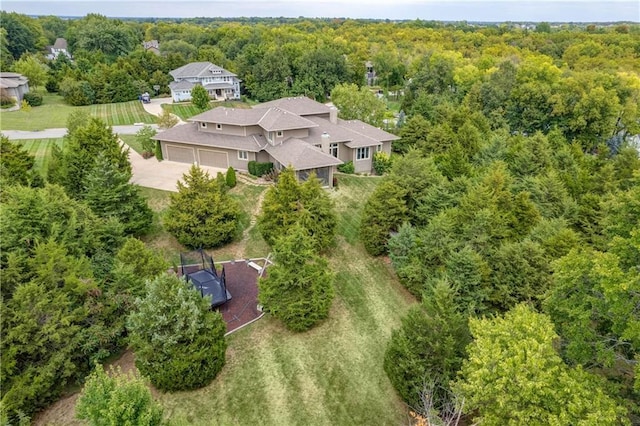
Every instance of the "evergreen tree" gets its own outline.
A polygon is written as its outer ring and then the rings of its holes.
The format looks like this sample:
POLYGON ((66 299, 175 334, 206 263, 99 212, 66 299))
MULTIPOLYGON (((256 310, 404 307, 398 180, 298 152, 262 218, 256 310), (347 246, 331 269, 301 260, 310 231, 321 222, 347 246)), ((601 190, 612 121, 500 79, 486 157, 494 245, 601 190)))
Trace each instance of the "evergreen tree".
POLYGON ((282 235, 286 235, 291 227, 299 222, 313 239, 316 249, 321 251, 326 249, 334 242, 336 219, 332 202, 321 186, 319 181, 312 175, 308 180, 301 184, 297 180, 293 168, 286 168, 279 176, 277 184, 267 191, 262 207, 262 212, 258 219, 258 225, 262 235, 266 242, 273 246, 278 238, 282 235))
POLYGON ((162 391, 173 391, 199 388, 210 383, 223 367, 225 360, 226 343, 224 335, 226 327, 221 314, 210 309, 210 299, 204 298, 191 285, 174 275, 164 274, 147 283, 146 297, 137 300, 137 310, 129 316, 128 323, 131 345, 136 353, 136 365, 142 375, 149 377, 152 384, 162 391))
POLYGON ((406 190, 390 179, 384 179, 377 187, 365 204, 362 215, 362 220, 360 228, 360 237, 367 251, 372 255, 379 255, 384 253, 387 249, 386 245, 392 231, 396 231, 403 221, 408 210, 406 206, 404 198, 407 194, 406 190))
POLYGON ((315 253, 314 241, 308 234, 307 230, 300 224, 294 224, 286 233, 277 239, 273 248, 274 254, 274 266, 270 267, 266 278, 261 278, 259 282, 259 302, 264 305, 264 309, 283 321, 287 327, 295 331, 306 331, 328 315, 334 295, 333 284, 333 275, 328 268, 327 261, 315 253))
POLYGON ((145 233, 151 225, 153 214, 146 201, 139 193, 136 185, 129 183, 131 178, 131 172, 126 169, 122 170, 119 165, 100 152, 96 158, 94 167, 87 175, 85 181, 84 200, 87 204, 99 217, 106 218, 113 217, 124 225, 125 235, 140 235, 145 233))
POLYGON ((240 209, 237 203, 227 193, 225 184, 224 188, 199 167, 194 164, 188 173, 183 176, 184 182, 178 181, 178 192, 171 194, 171 201, 165 219, 164 225, 168 232, 175 236, 181 244, 194 248, 208 248, 220 246, 232 240, 237 232, 240 209))
POLYGON ((117 135, 113 133, 112 128, 97 118, 90 118, 86 125, 78 127, 68 135, 64 148, 64 154, 63 159, 64 165, 62 169, 64 174, 62 183, 69 195, 74 198, 82 198, 85 191, 85 177, 94 166, 97 156, 101 153, 112 162, 116 164, 117 169, 130 174, 131 166, 128 160, 128 151, 123 149, 119 143, 117 135))
MULTIPOLYGON (((421 393, 428 382, 434 381, 436 386, 445 390, 445 396, 449 393, 449 382, 455 378, 464 358, 465 347, 471 341, 465 317, 461 312, 456 301, 456 291, 444 280, 439 280, 423 297, 422 304, 411 309, 403 319, 401 328, 394 331, 385 353, 384 370, 400 395, 413 409, 420 405, 421 393)), ((447 401, 437 401, 439 405, 447 401)))
POLYGON ((236 186, 237 182, 235 169, 233 167, 229 167, 226 172, 225 179, 226 184, 229 188, 233 188, 236 186))
POLYGON ((2 186, 9 185, 21 185, 42 186, 42 179, 38 172, 34 169, 35 161, 34 157, 24 150, 20 145, 10 142, 8 138, 0 133, 0 183, 2 186))

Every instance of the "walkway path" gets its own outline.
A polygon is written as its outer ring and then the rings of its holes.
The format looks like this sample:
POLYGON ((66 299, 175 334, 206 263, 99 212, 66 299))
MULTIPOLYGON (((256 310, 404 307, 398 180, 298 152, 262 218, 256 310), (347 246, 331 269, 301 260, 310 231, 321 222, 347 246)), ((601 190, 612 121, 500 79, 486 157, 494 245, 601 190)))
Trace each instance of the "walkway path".
MULTIPOLYGON (((160 116, 163 111, 162 104, 172 104, 172 98, 154 98, 150 100, 150 103, 141 103, 146 112, 156 116, 160 116)), ((172 113, 172 115, 178 119, 177 125, 184 124, 186 123, 178 116, 172 113)))

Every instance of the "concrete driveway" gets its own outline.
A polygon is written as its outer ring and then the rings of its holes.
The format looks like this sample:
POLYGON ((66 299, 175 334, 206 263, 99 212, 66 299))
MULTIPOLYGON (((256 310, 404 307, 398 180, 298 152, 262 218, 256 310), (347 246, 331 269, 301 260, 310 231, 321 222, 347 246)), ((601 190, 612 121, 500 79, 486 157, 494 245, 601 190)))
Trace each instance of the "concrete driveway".
MULTIPOLYGON (((145 111, 153 115, 159 116, 163 112, 162 104, 172 104, 172 98, 152 98, 148 104, 142 103, 142 105, 145 111)), ((179 120, 177 125, 186 123, 178 116, 173 114, 171 114, 179 120)))
MULTIPOLYGON (((139 185, 143 187, 153 188, 168 191, 177 192, 177 181, 182 179, 184 174, 187 174, 192 165, 191 164, 174 162, 165 160, 160 162, 154 158, 145 159, 134 150, 130 149, 129 159, 132 166, 133 176, 131 182, 139 185)), ((199 166, 204 170, 208 172, 211 177, 215 177, 218 172, 225 174, 227 170, 213 167, 199 166)))

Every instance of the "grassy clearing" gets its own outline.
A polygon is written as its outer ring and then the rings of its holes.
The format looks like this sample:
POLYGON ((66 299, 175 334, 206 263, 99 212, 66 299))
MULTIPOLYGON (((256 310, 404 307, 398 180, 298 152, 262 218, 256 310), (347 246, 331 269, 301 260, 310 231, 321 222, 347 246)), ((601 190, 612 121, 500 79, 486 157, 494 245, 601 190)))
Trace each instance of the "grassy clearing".
POLYGON ((51 151, 54 144, 61 148, 62 148, 64 138, 50 138, 48 139, 35 139, 13 140, 13 142, 22 146, 27 152, 35 157, 35 168, 42 172, 46 171, 51 157, 51 151))
POLYGON ((339 215, 339 243, 330 255, 330 262, 336 274, 336 297, 328 320, 309 332, 298 334, 289 332, 277 321, 268 316, 229 338, 228 361, 220 376, 209 386, 196 391, 159 395, 171 424, 244 424, 287 425, 308 424, 319 425, 400 424, 406 419, 404 406, 396 395, 382 368, 385 343, 412 301, 396 280, 390 269, 382 260, 369 257, 357 241, 358 217, 363 202, 379 180, 370 178, 340 176, 338 190, 332 192, 339 215))
MULTIPOLYGON (((186 120, 204 111, 202 111, 190 103, 178 103, 176 104, 163 104, 162 107, 169 110, 172 113, 178 116, 183 120, 186 120)), ((224 102, 210 101, 211 108, 220 107, 247 109, 252 107, 248 104, 240 101, 222 101, 224 102)))
POLYGON ((15 130, 36 131, 51 128, 64 128, 70 113, 78 109, 86 110, 90 115, 102 118, 108 125, 124 125, 139 122, 150 124, 156 123, 157 117, 147 113, 139 101, 132 101, 128 102, 77 107, 67 105, 61 96, 55 94, 43 93, 43 106, 34 107, 28 112, 22 111, 0 112, 0 130, 15 130))

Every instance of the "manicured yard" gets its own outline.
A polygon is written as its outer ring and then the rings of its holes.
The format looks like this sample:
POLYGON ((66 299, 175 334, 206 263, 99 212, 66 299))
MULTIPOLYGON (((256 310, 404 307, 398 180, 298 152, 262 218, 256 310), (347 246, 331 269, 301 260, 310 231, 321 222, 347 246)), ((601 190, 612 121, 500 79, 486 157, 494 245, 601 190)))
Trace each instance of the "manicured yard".
MULTIPOLYGON (((163 108, 168 110, 174 114, 178 116, 183 120, 187 120, 189 118, 202 112, 202 111, 190 103, 179 103, 175 104, 163 104, 163 108)), ((226 101, 222 102, 211 102, 210 104, 212 108, 219 107, 219 106, 231 108, 243 108, 247 109, 252 107, 248 104, 240 101, 226 101)))
POLYGON ((119 135, 120 139, 126 144, 133 150, 137 152, 138 154, 142 154, 142 146, 136 139, 136 135, 119 135))
MULTIPOLYGON (((392 331, 400 325, 400 320, 414 300, 397 281, 389 265, 382 259, 369 257, 358 240, 359 215, 365 200, 379 182, 378 178, 339 175, 338 189, 330 191, 338 212, 338 241, 329 258, 331 266, 336 274, 336 296, 328 319, 307 333, 292 333, 269 315, 228 337, 227 363, 218 377, 207 387, 195 391, 161 394, 155 396, 165 408, 165 415, 170 425, 284 425, 301 424, 324 425, 394 425, 407 423, 406 407, 397 396, 383 370, 383 359, 386 343, 392 331)), ((73 424, 73 399, 68 398, 44 415, 39 425, 55 418, 55 424, 73 424)), ((179 252, 180 246, 160 229, 156 221, 156 227, 146 242, 166 254, 179 252)), ((249 211, 255 210, 256 197, 267 188, 240 184, 232 191, 249 211)), ((169 192, 142 189, 152 208, 161 215, 168 205, 169 192)), ((265 256, 268 249, 253 226, 246 236, 245 253, 255 249, 256 255, 265 256), (258 253, 259 243, 264 251, 258 253)), ((132 356, 126 354, 122 361, 132 367, 132 356)), ((229 251, 232 245, 218 251, 216 258, 229 251)))
POLYGON ((121 125, 141 122, 153 124, 158 118, 146 112, 139 101, 133 101, 121 103, 96 105, 77 107, 67 105, 59 95, 43 93, 43 106, 34 107, 28 112, 22 111, 0 112, 0 130, 18 130, 35 131, 50 128, 66 128, 67 116, 76 109, 85 109, 93 116, 100 117, 110 125, 121 125))
POLYGON ((275 425, 294 424, 337 425, 372 424, 402 424, 406 419, 405 407, 396 395, 382 368, 386 341, 413 300, 401 287, 383 260, 370 258, 356 239, 361 205, 377 183, 377 179, 341 176, 338 190, 331 193, 338 207, 340 235, 338 245, 331 253, 330 262, 337 275, 336 296, 329 319, 313 330, 300 334, 289 332, 277 321, 268 316, 245 329, 230 336, 227 363, 220 376, 209 386, 196 391, 159 395, 160 400, 171 423, 204 425, 251 424, 275 425))
POLYGON ((60 138, 51 138, 49 139, 34 139, 14 140, 13 142, 17 144, 22 145, 25 150, 35 157, 35 167, 42 172, 46 172, 49 161, 50 162, 52 146, 56 145, 62 149, 64 139, 60 138))

